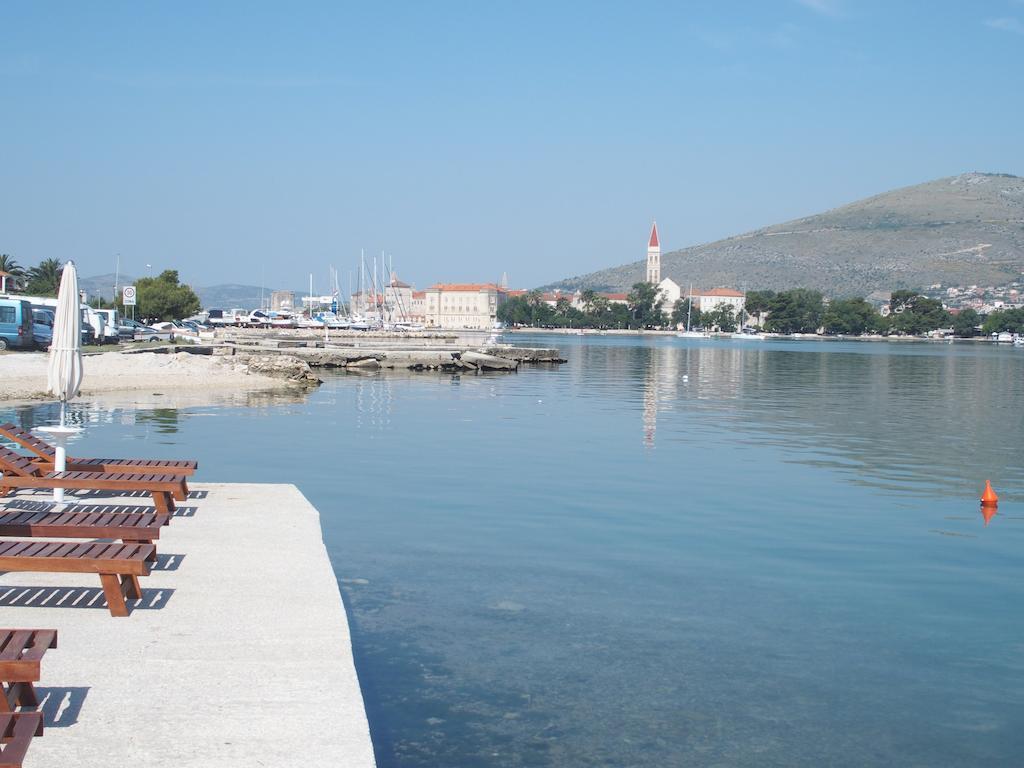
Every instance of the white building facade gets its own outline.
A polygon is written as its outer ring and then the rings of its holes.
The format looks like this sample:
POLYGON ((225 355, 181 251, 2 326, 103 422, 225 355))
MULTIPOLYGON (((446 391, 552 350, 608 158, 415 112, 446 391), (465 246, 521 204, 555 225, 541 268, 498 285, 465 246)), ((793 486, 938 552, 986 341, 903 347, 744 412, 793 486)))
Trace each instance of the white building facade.
POLYGON ((494 284, 438 284, 424 290, 424 323, 427 327, 461 329, 476 329, 485 330, 493 328, 497 320, 497 311, 507 298, 507 292, 494 284))

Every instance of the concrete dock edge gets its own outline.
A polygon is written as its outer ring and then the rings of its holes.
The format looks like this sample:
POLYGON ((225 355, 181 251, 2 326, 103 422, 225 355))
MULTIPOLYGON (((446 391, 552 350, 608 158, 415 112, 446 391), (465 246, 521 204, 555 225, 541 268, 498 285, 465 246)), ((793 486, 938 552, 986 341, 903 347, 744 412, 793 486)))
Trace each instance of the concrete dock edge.
MULTIPOLYGON (((107 610, 97 576, 82 574, 3 573, 0 577, 0 626, 57 628, 60 646, 44 656, 39 691, 47 725, 44 736, 35 740, 24 763, 29 768, 76 765, 218 766, 375 766, 363 700, 353 660, 348 623, 337 582, 322 539, 318 512, 294 485, 196 484, 157 544, 160 560, 150 576, 142 578, 143 599, 127 618, 113 618, 107 610)), ((79 498, 79 504, 113 509, 151 506, 148 498, 116 498, 92 494, 79 498)), ((21 492, 0 502, 0 509, 46 505, 49 494, 21 492)))

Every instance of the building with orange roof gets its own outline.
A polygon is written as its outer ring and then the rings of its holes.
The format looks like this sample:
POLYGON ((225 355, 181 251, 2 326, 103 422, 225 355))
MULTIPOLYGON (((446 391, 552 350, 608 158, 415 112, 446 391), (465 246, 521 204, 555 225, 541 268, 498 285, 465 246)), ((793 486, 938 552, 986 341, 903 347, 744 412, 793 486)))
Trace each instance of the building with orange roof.
POLYGON ((691 296, 693 306, 703 312, 709 312, 715 310, 719 305, 724 304, 730 306, 738 317, 740 312, 745 308, 745 293, 729 288, 719 287, 702 291, 694 290, 691 296))

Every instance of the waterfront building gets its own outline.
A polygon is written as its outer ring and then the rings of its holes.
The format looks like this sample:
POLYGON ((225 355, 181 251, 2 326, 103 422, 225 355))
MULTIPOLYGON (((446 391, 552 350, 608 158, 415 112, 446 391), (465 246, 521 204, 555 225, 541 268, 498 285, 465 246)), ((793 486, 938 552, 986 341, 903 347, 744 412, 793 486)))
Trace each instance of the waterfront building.
POLYGON ((646 275, 646 282, 657 286, 661 281, 661 251, 656 222, 652 222, 652 227, 647 250, 646 275))
POLYGON ((664 278, 658 284, 659 296, 661 300, 661 308, 664 313, 669 314, 673 311, 676 302, 682 297, 683 293, 682 287, 670 278, 664 278))
POLYGON ((424 303, 424 324, 428 327, 446 328, 485 329, 493 328, 497 320, 497 310, 507 299, 509 293, 493 283, 437 284, 425 290, 424 303))
POLYGON ((412 286, 399 280, 396 273, 392 271, 389 283, 385 286, 384 295, 385 320, 392 322, 412 322, 412 298, 413 290, 412 286))
POLYGON ((410 322, 426 325, 425 301, 426 291, 412 291, 410 303, 410 322))
POLYGON ((715 310, 720 304, 725 304, 731 307, 736 317, 745 307, 745 294, 729 288, 721 287, 699 292, 694 290, 691 296, 693 306, 703 312, 709 312, 715 310))
POLYGON ((282 290, 278 290, 271 293, 271 300, 270 307, 271 311, 290 311, 295 308, 294 295, 294 291, 282 290))

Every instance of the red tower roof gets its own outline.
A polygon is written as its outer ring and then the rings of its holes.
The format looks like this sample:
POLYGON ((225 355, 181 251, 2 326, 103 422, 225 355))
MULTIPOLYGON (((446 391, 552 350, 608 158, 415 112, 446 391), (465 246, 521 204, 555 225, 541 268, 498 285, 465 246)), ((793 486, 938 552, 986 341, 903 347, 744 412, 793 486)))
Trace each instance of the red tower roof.
POLYGON ((659 242, 657 229, 656 222, 652 222, 652 228, 649 243, 649 247, 656 248, 660 247, 659 242))

